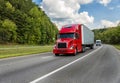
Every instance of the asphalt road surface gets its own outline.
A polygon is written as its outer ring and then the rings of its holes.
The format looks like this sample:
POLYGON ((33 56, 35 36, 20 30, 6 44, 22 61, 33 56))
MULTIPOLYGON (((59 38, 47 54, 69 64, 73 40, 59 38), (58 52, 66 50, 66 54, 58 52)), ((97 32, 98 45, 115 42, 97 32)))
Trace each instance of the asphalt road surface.
POLYGON ((109 45, 102 45, 104 46, 96 47, 92 50, 88 49, 85 53, 80 53, 75 56, 61 55, 63 56, 54 56, 54 54, 50 53, 46 53, 33 55, 20 57, 13 58, 7 59, 1 59, 0 62, 0 83, 120 83, 120 51, 114 48, 113 46, 109 45))

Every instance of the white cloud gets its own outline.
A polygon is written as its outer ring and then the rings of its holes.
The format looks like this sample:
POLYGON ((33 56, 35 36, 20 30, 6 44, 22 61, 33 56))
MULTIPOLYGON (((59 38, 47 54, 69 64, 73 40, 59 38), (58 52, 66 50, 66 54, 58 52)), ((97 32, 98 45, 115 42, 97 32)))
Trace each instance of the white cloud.
POLYGON ((81 4, 87 4, 93 2, 93 0, 79 0, 77 1, 81 4))
POLYGON ((74 17, 72 19, 77 23, 81 22, 82 23, 86 24, 87 23, 93 23, 94 19, 94 17, 88 15, 88 12, 82 12, 82 13, 74 15, 74 17))
POLYGON ((101 23, 102 26, 107 27, 113 27, 117 26, 120 21, 113 22, 106 20, 102 20, 101 23))
POLYGON ((94 19, 94 18, 93 16, 89 16, 88 12, 84 12, 86 11, 79 13, 78 14, 80 7, 80 5, 83 4, 87 4, 92 2, 94 0, 43 0, 41 5, 43 9, 46 13, 52 20, 54 22, 59 26, 59 28, 63 25, 65 24, 78 23, 90 24, 93 23, 94 19))
POLYGON ((104 5, 105 6, 106 6, 112 1, 110 0, 99 0, 99 3, 104 5))

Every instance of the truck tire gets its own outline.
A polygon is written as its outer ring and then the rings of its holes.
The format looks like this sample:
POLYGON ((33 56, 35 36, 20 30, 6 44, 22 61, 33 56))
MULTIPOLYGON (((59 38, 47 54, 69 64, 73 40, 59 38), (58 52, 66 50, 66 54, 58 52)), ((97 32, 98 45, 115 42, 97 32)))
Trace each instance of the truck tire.
POLYGON ((55 54, 55 56, 59 56, 59 54, 55 54))
POLYGON ((86 51, 85 46, 82 46, 82 53, 84 53, 86 51))
POLYGON ((77 49, 75 49, 75 53, 72 55, 76 56, 77 54, 77 49))
POLYGON ((90 49, 94 49, 94 46, 92 45, 91 44, 90 49))

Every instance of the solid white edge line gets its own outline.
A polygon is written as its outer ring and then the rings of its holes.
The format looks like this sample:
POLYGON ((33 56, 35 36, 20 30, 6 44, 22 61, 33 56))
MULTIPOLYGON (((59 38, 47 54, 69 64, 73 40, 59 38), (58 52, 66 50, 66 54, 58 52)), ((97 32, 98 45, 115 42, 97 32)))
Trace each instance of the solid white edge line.
MULTIPOLYGON (((15 59, 23 58, 27 57, 40 55, 43 54, 48 54, 53 52, 46 52, 44 53, 33 54, 29 54, 25 56, 13 57, 0 59, 0 61, 8 60, 15 59)), ((42 57, 42 56, 41 55, 41 57, 42 57)))
POLYGON ((78 61, 83 59, 88 56, 94 53, 103 47, 102 45, 101 47, 91 52, 86 55, 75 60, 70 63, 63 66, 49 73, 38 78, 30 82, 31 83, 36 83, 45 78, 61 70, 65 68, 78 61))

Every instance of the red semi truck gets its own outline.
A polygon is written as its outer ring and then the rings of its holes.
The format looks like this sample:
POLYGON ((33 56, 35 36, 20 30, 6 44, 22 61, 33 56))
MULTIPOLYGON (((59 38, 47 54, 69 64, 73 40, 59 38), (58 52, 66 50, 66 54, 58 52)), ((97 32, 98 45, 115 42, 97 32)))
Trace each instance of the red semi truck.
POLYGON ((78 51, 79 52, 85 52, 85 48, 88 47, 90 47, 92 50, 94 46, 94 33, 88 28, 84 25, 82 24, 70 24, 72 25, 67 25, 63 26, 59 32, 57 40, 53 50, 53 53, 57 56, 60 54, 71 54, 76 55, 78 51))

